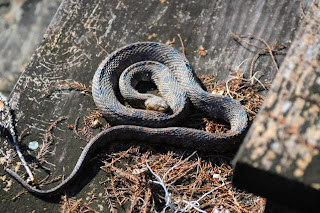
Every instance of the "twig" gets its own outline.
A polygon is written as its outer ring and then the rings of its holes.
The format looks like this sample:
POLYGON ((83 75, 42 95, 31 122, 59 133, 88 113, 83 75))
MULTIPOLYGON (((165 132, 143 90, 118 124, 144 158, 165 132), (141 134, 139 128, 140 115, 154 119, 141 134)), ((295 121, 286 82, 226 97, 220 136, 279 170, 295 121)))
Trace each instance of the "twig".
POLYGON ((186 54, 186 50, 184 44, 184 43, 180 34, 177 34, 177 35, 179 38, 182 48, 182 52, 185 56, 186 54))
POLYGON ((270 49, 268 48, 272 48, 271 52, 272 51, 276 51, 275 52, 279 50, 274 50, 274 48, 282 48, 282 45, 273 45, 270 47, 262 49, 256 53, 256 54, 253 58, 251 62, 250 69, 250 75, 248 76, 252 77, 253 69, 255 62, 262 53, 263 55, 263 52, 267 50, 271 56, 274 64, 275 64, 275 66, 278 73, 279 69, 279 68, 276 62, 273 54, 270 54, 270 49))
POLYGON ((174 211, 176 211, 176 208, 175 207, 171 205, 172 200, 171 195, 168 190, 165 183, 164 183, 163 179, 158 176, 150 167, 147 161, 146 164, 146 165, 150 172, 156 177, 157 181, 154 181, 150 180, 150 182, 158 184, 162 187, 165 193, 165 202, 166 200, 165 208, 168 207, 174 211))
POLYGON ((218 189, 219 189, 231 183, 232 182, 227 182, 225 183, 224 183, 221 185, 211 190, 200 197, 197 201, 198 202, 208 195, 217 190, 218 189))
POLYGON ((181 160, 182 156, 179 161, 179 162, 169 169, 164 175, 162 179, 164 179, 170 171, 171 171, 176 167, 180 165, 182 163, 188 161, 191 157, 197 153, 196 151, 194 152, 182 161, 181 160))
POLYGON ((235 80, 237 79, 249 82, 251 82, 252 85, 255 79, 266 91, 266 88, 265 87, 260 80, 256 78, 256 74, 260 72, 259 71, 255 73, 254 74, 250 79, 247 79, 239 77, 233 77, 227 80, 226 83, 226 87, 227 91, 226 91, 229 96, 232 97, 230 93, 231 92, 228 85, 231 80, 235 80))
POLYGON ((29 193, 28 192, 25 188, 24 190, 15 195, 12 199, 11 197, 11 200, 14 201, 22 195, 25 194, 29 193))
POLYGON ((51 96, 54 92, 54 91, 59 90, 73 90, 80 91, 81 95, 82 94, 88 95, 92 93, 92 92, 93 91, 84 84, 76 81, 70 82, 65 80, 51 86, 50 87, 48 93, 47 91, 47 96, 51 96))
POLYGON ((250 39, 250 35, 248 36, 242 35, 238 35, 232 32, 231 31, 230 36, 233 37, 246 44, 249 46, 251 46, 255 47, 259 49, 263 49, 263 47, 258 46, 243 39, 242 37, 249 37, 250 39))
POLYGON ((16 139, 15 132, 14 130, 10 128, 10 133, 12 137, 14 145, 16 149, 18 155, 23 165, 24 166, 29 177, 29 181, 33 181, 34 179, 34 177, 23 156, 19 147, 16 139))
POLYGON ((96 35, 97 34, 94 34, 95 40, 96 38, 96 43, 107 55, 108 57, 109 53, 104 47, 101 46, 101 45, 96 35))
POLYGON ((175 43, 175 36, 172 40, 169 40, 166 42, 167 43, 165 44, 170 46, 175 43))
POLYGON ((87 138, 82 137, 79 132, 81 131, 78 129, 78 125, 80 118, 78 117, 75 119, 73 131, 81 140, 88 141, 87 138))
POLYGON ((215 191, 229 183, 223 184, 215 188, 204 194, 199 198, 195 201, 188 201, 180 198, 177 202, 172 198, 171 194, 168 189, 169 187, 173 189, 177 193, 179 192, 172 186, 168 184, 165 184, 165 178, 169 172, 170 172, 176 167, 182 163, 186 161, 191 157, 197 152, 195 152, 182 161, 180 158, 179 162, 172 167, 166 172, 165 173, 162 178, 155 173, 151 168, 148 163, 146 161, 146 165, 149 171, 154 175, 157 180, 158 181, 154 181, 150 180, 150 182, 160 185, 163 189, 165 194, 164 200, 166 201, 164 209, 168 208, 169 207, 172 211, 177 212, 188 212, 192 209, 202 213, 203 213, 207 212, 199 208, 200 204, 199 202, 205 197, 215 191), (185 204, 187 204, 184 208, 180 209, 180 204, 181 202, 185 204))
POLYGON ((49 162, 45 160, 45 155, 48 153, 50 145, 51 145, 53 141, 52 130, 58 123, 62 121, 67 119, 68 117, 66 116, 62 116, 57 119, 58 120, 53 121, 49 127, 48 128, 46 132, 38 153, 36 157, 36 158, 39 162, 39 164, 43 164, 41 163, 45 162, 48 164, 55 166, 54 164, 50 163, 49 162))
POLYGON ((66 116, 62 116, 60 117, 51 123, 51 124, 48 128, 45 135, 45 140, 47 141, 49 140, 53 140, 53 137, 51 132, 54 127, 59 123, 62 121, 67 119, 68 117, 66 116))
POLYGON ((0 98, 0 101, 3 105, 1 109, 0 110, 6 117, 7 121, 4 125, 8 128, 14 145, 17 153, 29 177, 28 179, 29 181, 33 181, 34 179, 34 177, 27 163, 24 158, 17 141, 16 134, 13 122, 13 118, 11 112, 11 108, 8 102, 2 100, 1 96, 0 98))
POLYGON ((252 71, 254 62, 262 52, 267 51, 271 57, 277 71, 279 71, 279 68, 274 56, 273 52, 277 52, 285 47, 286 46, 278 44, 272 45, 270 46, 265 40, 259 37, 257 37, 253 35, 239 35, 232 32, 229 35, 240 41, 248 45, 248 46, 252 46, 257 48, 261 50, 254 56, 254 57, 251 63, 250 76, 251 79, 252 75, 252 71), (256 39, 265 45, 266 47, 266 48, 258 46, 254 44, 249 42, 242 38, 256 39), (279 50, 277 49, 274 48, 279 48, 279 50))
MULTIPOLYGON (((176 201, 171 197, 171 193, 169 193, 167 186, 168 185, 164 183, 164 178, 165 177, 161 178, 152 170, 147 162, 146 161, 146 165, 150 172, 156 177, 157 181, 154 181, 150 180, 150 182, 157 184, 158 184, 163 188, 165 195, 165 199, 166 203, 164 208, 165 210, 168 206, 173 212, 189 212, 192 208, 202 213, 206 213, 206 211, 204 211, 197 207, 200 205, 197 201, 187 201, 183 199, 176 201), (174 204, 178 205, 179 208, 179 206, 180 201, 188 205, 186 207, 182 209, 178 208, 173 205, 174 204)), ((173 188, 174 190, 174 187, 170 187, 173 188)))
POLYGON ((21 142, 24 137, 30 133, 26 133, 26 131, 30 128, 28 127, 23 130, 21 132, 18 138, 17 139, 18 142, 21 142))

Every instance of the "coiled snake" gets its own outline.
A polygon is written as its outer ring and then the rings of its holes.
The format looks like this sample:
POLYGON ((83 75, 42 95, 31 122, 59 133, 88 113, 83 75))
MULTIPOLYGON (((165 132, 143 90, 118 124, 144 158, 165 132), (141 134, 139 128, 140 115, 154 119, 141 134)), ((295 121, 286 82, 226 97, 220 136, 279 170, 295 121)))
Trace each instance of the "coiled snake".
MULTIPOLYGON (((209 93, 203 90, 199 84, 190 64, 183 54, 170 46, 164 44, 152 42, 139 42, 122 47, 111 54, 101 63, 94 76, 92 85, 94 102, 109 122, 119 125, 102 132, 92 139, 86 146, 82 152, 72 172, 62 183, 51 189, 45 190, 41 190, 34 188, 25 181, 17 174, 9 168, 5 170, 31 193, 40 196, 51 196, 59 193, 74 180, 90 157, 97 149, 117 140, 129 140, 133 138, 138 138, 141 142, 174 144, 180 146, 211 150, 221 152, 225 151, 234 145, 231 141, 225 142, 229 139, 242 133, 247 125, 247 115, 242 105, 234 99, 209 93), (122 80, 121 91, 126 94, 127 99, 130 99, 130 95, 134 96, 134 89, 123 88, 123 85, 134 87, 135 82, 126 82, 126 80, 134 81, 132 78, 139 75, 143 81, 144 77, 149 77, 156 83, 161 94, 166 100, 164 101, 170 109, 168 113, 132 108, 123 105, 119 100, 120 95, 119 82, 120 75, 122 80), (230 123, 231 128, 227 133, 219 135, 195 129, 180 127, 165 127, 173 124, 187 115, 189 102, 209 115, 223 119, 230 123), (156 75, 164 69, 165 74, 156 75), (146 74, 139 74, 140 71, 146 74)), ((163 102, 159 104, 162 108, 163 102)))

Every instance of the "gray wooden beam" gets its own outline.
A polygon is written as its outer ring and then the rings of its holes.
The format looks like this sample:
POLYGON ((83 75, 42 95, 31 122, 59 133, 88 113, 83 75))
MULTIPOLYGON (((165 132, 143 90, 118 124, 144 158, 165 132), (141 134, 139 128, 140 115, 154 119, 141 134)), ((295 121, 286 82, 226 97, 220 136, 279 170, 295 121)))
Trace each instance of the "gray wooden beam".
POLYGON ((62 0, 34 0, 22 1, 0 0, 0 92, 6 96, 9 95, 18 79, 27 65, 33 53, 39 45, 48 26, 52 18, 56 12, 62 0))
POLYGON ((233 184, 238 187, 256 193, 274 201, 293 207, 297 206, 304 210, 318 208, 318 199, 320 195, 320 123, 320 21, 320 6, 319 1, 315 1, 297 35, 272 85, 271 89, 259 114, 250 129, 234 161, 235 165, 233 184))
MULTIPOLYGON (((57 91, 47 97, 45 92, 53 85, 66 81, 76 81, 90 86, 93 75, 100 63, 109 53, 126 44, 139 41, 152 41, 165 42, 175 40, 174 47, 181 50, 181 46, 177 33, 181 35, 188 54, 187 57, 198 74, 209 73, 216 73, 222 80, 231 73, 225 66, 230 65, 235 68, 247 58, 251 59, 257 53, 241 46, 228 36, 230 32, 242 34, 253 34, 264 39, 270 44, 279 43, 290 46, 301 20, 300 0, 248 0, 228 1, 180 0, 175 1, 143 0, 136 1, 126 0, 119 1, 109 0, 65 0, 60 7, 50 25, 42 42, 34 54, 11 94, 10 102, 14 110, 17 123, 17 131, 19 135, 26 126, 30 128, 30 134, 24 138, 21 144, 22 148, 27 146, 30 141, 36 141, 40 142, 51 122, 62 116, 68 116, 67 120, 57 125, 53 132, 55 143, 51 145, 55 151, 54 155, 48 156, 46 160, 57 166, 50 168, 52 178, 62 174, 67 176, 73 167, 81 152, 80 147, 87 143, 79 139, 67 128, 67 124, 73 124, 78 117, 82 118, 95 108, 92 98, 75 91, 57 91), (201 44, 209 54, 204 57, 198 54, 197 50, 201 44)), ((10 199, 23 189, 17 182, 13 182, 8 192, 4 190, 8 186, 9 176, 2 179, 5 174, 1 164, 0 169, 2 187, 0 191, 1 207, 10 212, 22 212, 35 210, 39 213, 45 210, 59 211, 58 200, 49 200, 44 201, 28 194, 21 196, 15 203, 10 199)), ((103 174, 98 173, 99 165, 81 174, 77 183, 70 186, 70 190, 81 190, 76 196, 85 198, 89 192, 95 189, 95 194, 104 193, 99 181, 105 178, 103 174), (81 183, 85 183, 83 190, 77 186, 81 183)), ((266 81, 271 81, 276 71, 270 58, 261 56, 255 68, 264 72, 266 81)), ((250 59, 243 64, 243 70, 247 71, 250 66, 250 59)), ((46 176, 45 172, 41 169, 34 171, 39 175, 46 176)), ((307 0, 303 6, 307 8, 312 0, 307 0)), ((284 56, 278 55, 277 59, 280 63, 284 56)), ((1 145, 6 142, 2 138, 1 145)), ((31 152, 31 157, 37 153, 31 152)))

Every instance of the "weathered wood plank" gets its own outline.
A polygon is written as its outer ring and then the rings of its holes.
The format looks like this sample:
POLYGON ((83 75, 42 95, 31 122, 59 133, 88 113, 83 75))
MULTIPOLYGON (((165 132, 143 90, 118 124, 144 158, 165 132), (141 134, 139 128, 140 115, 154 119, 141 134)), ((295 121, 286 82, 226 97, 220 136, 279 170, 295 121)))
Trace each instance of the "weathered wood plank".
POLYGON ((262 109, 250 129, 235 159, 235 172, 233 183, 237 186, 266 197, 273 201, 286 204, 290 206, 298 206, 305 211, 318 208, 318 198, 320 194, 320 172, 319 168, 320 130, 320 48, 320 6, 319 1, 315 1, 287 55, 274 82, 262 109))
MULTIPOLYGON (((66 0, 62 4, 49 27, 44 39, 32 58, 11 94, 10 103, 15 111, 18 135, 26 127, 30 127, 30 134, 23 139, 22 146, 26 146, 31 141, 41 141, 52 121, 62 116, 68 116, 67 120, 57 125, 53 132, 55 153, 52 157, 48 156, 47 160, 57 166, 50 166, 52 178, 62 174, 68 175, 73 167, 81 151, 79 147, 84 146, 86 142, 76 138, 66 125, 73 124, 77 117, 82 118, 95 108, 91 96, 85 96, 75 91, 57 91, 49 96, 44 95, 52 86, 65 80, 74 81, 90 85, 93 75, 99 64, 110 52, 124 45, 132 42, 149 40, 163 42, 175 40, 174 47, 181 49, 178 33, 182 36, 188 54, 187 56, 197 73, 217 73, 223 80, 229 73, 226 64, 236 67, 247 58, 252 58, 255 53, 244 48, 228 36, 230 32, 246 34, 253 34, 264 38, 269 44, 280 43, 290 46, 301 19, 300 1, 296 0, 292 1, 286 0, 273 1, 259 0, 224 1, 220 0, 208 1, 199 0, 195 1, 129 1, 100 1, 96 0, 84 1, 76 1, 66 0), (209 54, 205 57, 201 56, 196 51, 201 44, 209 54)), ((57 210, 59 200, 48 200, 53 203, 44 202, 28 194, 12 203, 11 198, 23 189, 14 181, 8 192, 1 190, 2 207, 11 212, 31 211, 34 209, 40 212, 48 208, 57 210)), ((81 175, 77 184, 72 185, 71 190, 81 190, 78 185, 85 182, 86 186, 77 196, 85 198, 86 194, 96 188, 95 193, 98 194, 104 190, 99 186, 98 181, 103 178, 98 175, 88 184, 97 173, 100 167, 96 166, 81 175)), ((275 73, 272 60, 268 57, 261 57, 255 69, 264 71, 267 81, 271 81, 275 73)), ((5 180, 0 179, 2 186, 8 186, 9 179, 5 176, 5 180)), ((247 71, 250 64, 248 60, 242 68, 247 71)), ((309 5, 311 1, 306 1, 305 8, 309 5)), ((276 58, 281 62, 283 55, 276 58)), ((1 175, 4 170, 0 169, 1 175)))
POLYGON ((19 1, 3 0, 0 3, 0 93, 8 96, 13 88, 22 72, 25 68, 34 52, 39 45, 50 22, 62 0, 23 0, 19 1))

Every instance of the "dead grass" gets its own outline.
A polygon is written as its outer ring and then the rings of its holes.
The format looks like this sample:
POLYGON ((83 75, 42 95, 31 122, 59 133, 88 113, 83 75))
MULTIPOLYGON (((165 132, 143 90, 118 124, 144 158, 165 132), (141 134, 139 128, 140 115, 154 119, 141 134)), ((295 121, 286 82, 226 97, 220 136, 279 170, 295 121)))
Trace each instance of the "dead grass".
POLYGON ((91 89, 84 84, 76 81, 71 82, 69 81, 62 81, 58 83, 51 86, 47 89, 43 91, 48 97, 52 95, 53 93, 57 91, 70 90, 79 91, 80 93, 85 95, 90 94, 92 93, 91 89))
POLYGON ((37 155, 36 157, 37 163, 36 161, 34 166, 44 165, 42 164, 46 163, 51 165, 53 165, 46 160, 46 155, 51 152, 48 150, 50 149, 52 142, 53 144, 54 139, 52 135, 52 131, 55 126, 62 121, 68 118, 64 116, 61 117, 60 117, 56 120, 51 123, 51 124, 48 128, 44 136, 44 140, 43 138, 42 143, 39 147, 39 150, 37 155))
POLYGON ((90 206, 96 198, 93 194, 90 199, 84 202, 82 198, 78 199, 70 198, 65 195, 61 197, 61 213, 73 213, 77 212, 86 213, 88 212, 93 213, 91 212, 95 213, 99 212, 90 207, 90 206))
POLYGON ((249 120, 252 121, 255 117, 260 108, 261 107, 265 97, 261 92, 265 90, 269 89, 270 85, 268 84, 264 84, 256 82, 252 82, 251 80, 244 78, 242 68, 237 68, 239 69, 235 70, 229 79, 227 84, 223 82, 218 84, 214 83, 210 76, 202 76, 199 78, 203 81, 209 92, 222 95, 229 96, 239 101, 245 108, 248 114, 249 120))
POLYGON ((234 189, 230 183, 233 174, 230 166, 226 161, 216 165, 202 159, 195 154, 185 157, 174 152, 169 152, 165 154, 139 151, 139 147, 132 147, 126 151, 110 154, 108 161, 103 161, 105 165, 100 168, 107 173, 108 177, 103 183, 105 190, 105 198, 112 212, 117 212, 117 209, 129 206, 126 212, 154 212, 155 210, 159 212, 197 212, 201 211, 208 212, 224 211, 228 210, 231 212, 262 212, 265 202, 262 198, 234 189), (130 164, 124 163, 125 162, 130 162, 130 164))

